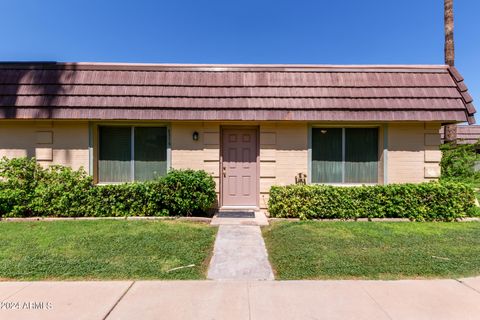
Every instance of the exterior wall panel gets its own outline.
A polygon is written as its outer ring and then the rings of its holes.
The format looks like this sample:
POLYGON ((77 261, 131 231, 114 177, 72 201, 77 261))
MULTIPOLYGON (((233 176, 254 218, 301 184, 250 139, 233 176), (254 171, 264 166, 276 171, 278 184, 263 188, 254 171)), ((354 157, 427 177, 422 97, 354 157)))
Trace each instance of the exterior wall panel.
POLYGON ((440 128, 440 124, 428 123, 396 124, 389 124, 388 131, 388 183, 402 183, 413 182, 417 183, 439 178, 440 173, 439 164, 441 158, 441 154, 439 150, 440 136, 438 132, 440 128))
POLYGON ((88 171, 89 165, 88 140, 88 123, 84 121, 5 121, 0 123, 0 157, 5 156, 9 158, 18 157, 36 157, 39 163, 46 166, 53 164, 57 164, 69 166, 76 170, 82 167, 88 171))

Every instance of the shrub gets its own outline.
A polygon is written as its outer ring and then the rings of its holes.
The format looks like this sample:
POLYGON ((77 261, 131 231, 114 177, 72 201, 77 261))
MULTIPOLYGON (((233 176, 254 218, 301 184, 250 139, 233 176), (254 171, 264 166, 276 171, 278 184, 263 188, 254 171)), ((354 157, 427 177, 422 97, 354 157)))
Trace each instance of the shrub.
POLYGON ((322 219, 331 218, 346 219, 369 218, 405 218, 418 221, 450 221, 467 216, 471 212, 474 205, 474 192, 469 186, 460 183, 448 182, 442 183, 432 182, 417 184, 400 184, 369 186, 339 187, 324 185, 291 185, 283 187, 275 186, 271 188, 268 206, 270 215, 274 217, 309 219, 322 219))
POLYGON ((165 177, 152 181, 144 183, 134 183, 100 186, 94 189, 96 208, 92 209, 95 215, 108 216, 140 215, 153 216, 164 216, 173 215, 186 216, 194 214, 203 214, 212 207, 216 199, 215 184, 211 176, 202 170, 198 171, 190 170, 171 170, 165 177))
POLYGON ((164 195, 165 206, 178 213, 181 215, 188 215, 201 213, 211 208, 216 200, 215 183, 210 175, 208 175, 205 171, 183 170, 173 170, 164 178, 165 188, 163 195, 164 195))
POLYGON ((0 178, 1 182, 0 187, 0 215, 7 213, 22 216, 28 216, 32 215, 33 211, 31 207, 32 198, 38 182, 43 178, 43 169, 38 165, 34 159, 22 158, 7 159, 5 156, 0 161, 0 178))
POLYGON ((480 156, 476 152, 477 144, 456 145, 452 144, 445 144, 441 146, 442 153, 441 168, 441 180, 459 181, 471 183, 476 183, 480 182, 480 172, 475 172, 474 167, 476 161, 480 160, 480 156))
POLYGON ((15 159, 9 160, 5 158, 0 161, 0 216, 14 216, 18 217, 41 216, 75 217, 86 216, 157 216, 202 214, 212 207, 216 199, 215 184, 212 177, 204 171, 184 170, 172 170, 166 176, 153 181, 129 183, 99 186, 94 185, 92 179, 83 169, 77 170, 62 166, 54 166, 44 169, 37 164, 34 159, 15 159))
POLYGON ((137 183, 139 182, 97 186, 92 191, 91 197, 92 201, 90 202, 91 206, 88 211, 90 216, 168 216, 169 212, 168 208, 164 208, 164 203, 161 201, 163 189, 161 180, 157 180, 153 182, 137 183), (159 193, 154 197, 155 190, 159 193))
POLYGON ((93 182, 92 178, 82 169, 76 171, 64 166, 55 165, 43 170, 42 178, 38 180, 32 194, 31 207, 36 216, 82 216, 89 212, 89 205, 93 182))

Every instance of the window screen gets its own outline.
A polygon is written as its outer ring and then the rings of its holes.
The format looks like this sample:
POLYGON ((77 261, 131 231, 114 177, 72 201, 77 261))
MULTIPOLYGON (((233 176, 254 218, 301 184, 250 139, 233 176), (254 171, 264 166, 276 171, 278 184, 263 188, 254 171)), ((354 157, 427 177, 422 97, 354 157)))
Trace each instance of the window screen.
POLYGON ((104 182, 123 182, 132 180, 131 171, 131 127, 99 127, 99 161, 98 163, 99 181, 104 182))
POLYGON ((345 128, 345 182, 348 183, 377 183, 378 179, 378 130, 375 128, 345 128))
POLYGON ((312 161, 311 166, 312 182, 317 183, 377 183, 378 179, 378 128, 312 128, 312 161))
POLYGON ((342 128, 331 128, 327 129, 313 128, 312 151, 312 182, 337 183, 342 183, 342 128))
POLYGON ((145 127, 103 126, 99 128, 99 149, 98 176, 100 182, 118 182, 141 181, 151 180, 166 174, 167 170, 167 129, 164 127, 145 127))
POLYGON ((140 181, 152 180, 165 174, 167 170, 167 148, 166 144, 167 140, 167 135, 166 128, 162 127, 136 127, 134 130, 135 143, 134 144, 135 155, 134 160, 134 166, 135 180, 140 181))

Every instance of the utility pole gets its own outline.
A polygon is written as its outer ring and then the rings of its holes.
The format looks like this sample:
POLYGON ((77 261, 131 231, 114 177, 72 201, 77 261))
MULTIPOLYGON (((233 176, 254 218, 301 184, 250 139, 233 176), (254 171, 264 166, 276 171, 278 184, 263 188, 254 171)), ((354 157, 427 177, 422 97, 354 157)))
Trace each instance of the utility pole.
POLYGON ((453 4, 453 0, 444 0, 444 18, 445 40, 444 48, 445 60, 445 64, 450 66, 454 66, 455 55, 454 44, 454 21, 453 4))
MULTIPOLYGON (((444 52, 445 64, 450 66, 454 66, 455 55, 454 44, 454 21, 453 4, 453 0, 444 0, 444 31, 445 35, 444 52)), ((457 134, 457 125, 455 124, 444 125, 444 138, 445 142, 456 142, 457 134)))

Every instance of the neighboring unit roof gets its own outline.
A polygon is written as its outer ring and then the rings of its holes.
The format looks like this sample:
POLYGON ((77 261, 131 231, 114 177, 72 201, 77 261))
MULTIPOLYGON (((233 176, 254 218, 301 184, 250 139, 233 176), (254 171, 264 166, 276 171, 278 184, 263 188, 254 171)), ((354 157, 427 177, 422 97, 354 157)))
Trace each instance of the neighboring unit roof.
POLYGON ((298 120, 321 121, 440 121, 444 123, 468 122, 473 124, 475 109, 462 77, 455 68, 442 65, 436 66, 396 66, 274 65, 199 65, 155 64, 65 63, 0 63, 0 119, 148 119, 171 120, 298 120))
MULTIPOLYGON (((456 143, 461 144, 473 144, 478 142, 480 138, 480 125, 458 125, 456 129, 456 143)), ((440 131, 442 142, 444 139, 444 128, 442 127, 440 131)))

